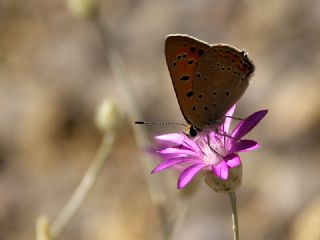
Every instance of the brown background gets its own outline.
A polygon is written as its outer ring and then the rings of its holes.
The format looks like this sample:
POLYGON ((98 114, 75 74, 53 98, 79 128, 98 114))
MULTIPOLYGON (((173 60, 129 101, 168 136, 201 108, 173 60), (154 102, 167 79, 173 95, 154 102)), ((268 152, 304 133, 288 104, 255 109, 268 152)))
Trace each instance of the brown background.
MULTIPOLYGON (((249 135, 263 144, 261 149, 249 154, 242 154, 244 169, 243 185, 238 192, 238 203, 241 239, 319 239, 320 213, 320 161, 319 157, 320 83, 320 1, 308 1, 275 0, 265 1, 243 0, 235 1, 183 0, 175 1, 125 0, 101 1, 101 19, 116 38, 128 72, 128 79, 132 84, 145 120, 184 122, 177 103, 163 54, 164 37, 170 33, 186 33, 211 43, 228 43, 247 50, 257 69, 248 89, 238 105, 236 115, 242 117, 258 110, 268 108, 270 112, 265 120, 249 135)), ((114 78, 104 56, 101 40, 90 21, 74 17, 67 8, 65 1, 33 0, 1 0, 0 7, 0 239, 35 239, 35 222, 38 216, 47 215, 51 220, 64 205, 79 181, 99 145, 101 136, 93 121, 96 106, 107 97, 118 103, 121 109, 126 109, 122 100, 122 93, 117 90, 114 78)), ((152 206, 138 157, 139 150, 134 141, 129 121, 125 121, 120 129, 110 158, 94 189, 76 217, 68 226, 61 239, 155 239, 159 232, 159 222, 156 212, 152 206)), ((229 201, 226 195, 214 193, 204 183, 194 197, 186 219, 176 239, 232 239, 229 201)), ((172 126, 149 126, 150 135, 183 130, 172 126)), ((177 194, 174 181, 169 184, 168 196, 173 200, 177 194)), ((172 171, 160 175, 173 176, 172 171)))

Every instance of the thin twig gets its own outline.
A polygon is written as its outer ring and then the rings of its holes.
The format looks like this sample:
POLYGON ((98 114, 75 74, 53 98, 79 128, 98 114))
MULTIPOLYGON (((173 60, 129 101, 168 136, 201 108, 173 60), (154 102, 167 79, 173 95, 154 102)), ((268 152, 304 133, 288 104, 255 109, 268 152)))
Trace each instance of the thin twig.
POLYGON ((188 211, 190 203, 190 198, 185 198, 181 199, 181 197, 177 202, 175 208, 173 218, 168 224, 167 222, 167 227, 165 232, 164 235, 164 239, 168 240, 172 240, 176 238, 175 237, 178 231, 182 225, 188 211))
MULTIPOLYGON (((129 118, 134 134, 135 139, 137 144, 140 149, 144 149, 150 147, 150 142, 147 131, 142 125, 138 126, 134 124, 137 120, 144 119, 139 109, 137 99, 133 90, 134 89, 131 83, 119 50, 117 46, 115 38, 102 23, 99 18, 92 20, 101 38, 107 59, 111 70, 122 94, 121 96, 127 107, 127 111, 129 114, 129 118)), ((160 181, 160 177, 152 177, 150 171, 154 166, 154 160, 147 153, 142 151, 140 160, 142 165, 148 188, 151 199, 158 212, 162 229, 163 239, 170 240, 172 239, 182 223, 186 215, 189 205, 189 201, 185 199, 183 200, 179 199, 178 198, 173 218, 170 222, 168 214, 166 211, 165 196, 163 189, 163 185, 160 181)))
POLYGON ((111 132, 107 134, 106 133, 94 159, 87 170, 79 185, 63 209, 53 221, 49 229, 49 232, 52 238, 53 239, 57 239, 71 219, 76 213, 81 206, 87 196, 92 188, 105 164, 109 154, 115 138, 116 132, 111 132))
MULTIPOLYGON (((135 121, 142 119, 142 115, 137 106, 139 106, 136 99, 137 99, 133 91, 132 92, 133 87, 131 85, 123 60, 115 42, 116 42, 113 36, 101 22, 99 18, 92 20, 97 31, 101 38, 107 59, 111 70, 122 94, 123 101, 127 107, 127 111, 129 114, 129 120, 132 125, 136 142, 139 148, 144 149, 150 146, 148 135, 144 127, 134 125, 135 121)), ((157 178, 151 177, 150 171, 154 166, 154 162, 150 156, 144 152, 141 152, 141 162, 144 172, 145 177, 147 181, 149 193, 153 202, 157 207, 160 211, 160 215, 163 216, 164 206, 164 194, 162 189, 161 184, 157 178)))
POLYGON ((238 220, 237 211, 236 200, 236 196, 235 192, 231 192, 228 194, 229 196, 232 209, 232 214, 233 230, 234 240, 239 240, 239 235, 238 220))

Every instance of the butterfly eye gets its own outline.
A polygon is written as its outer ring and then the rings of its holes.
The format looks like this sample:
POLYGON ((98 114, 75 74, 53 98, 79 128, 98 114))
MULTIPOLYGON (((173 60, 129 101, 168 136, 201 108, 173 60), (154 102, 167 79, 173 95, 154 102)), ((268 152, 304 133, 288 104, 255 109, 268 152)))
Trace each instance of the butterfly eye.
POLYGON ((192 126, 191 126, 189 130, 189 134, 192 138, 193 137, 197 136, 197 132, 198 133, 196 129, 192 126))

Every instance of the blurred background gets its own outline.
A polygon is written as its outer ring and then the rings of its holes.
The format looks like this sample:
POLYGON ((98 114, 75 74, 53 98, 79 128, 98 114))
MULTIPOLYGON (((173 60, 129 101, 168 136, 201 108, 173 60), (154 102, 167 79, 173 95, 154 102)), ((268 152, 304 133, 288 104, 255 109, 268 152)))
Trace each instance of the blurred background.
MULTIPOLYGON (((164 40, 166 35, 172 33, 185 33, 211 43, 227 43, 248 51, 257 69, 248 89, 238 104, 236 116, 245 117, 255 111, 266 108, 270 110, 266 118, 249 136, 262 144, 262 148, 250 154, 242 154, 243 166, 243 185, 237 192, 241 239, 309 239, 320 239, 320 137, 319 132, 320 108, 320 2, 311 0, 302 1, 278 0, 263 1, 243 0, 214 1, 206 0, 151 1, 145 0, 101 0, 99 6, 101 21, 114 37, 127 71, 127 77, 137 98, 138 108, 143 114, 143 118, 138 120, 185 122, 180 112, 164 57, 164 40)), ((27 1, 11 0, 0 0, 0 239, 35 239, 35 220, 43 215, 52 220, 62 208, 75 189, 99 146, 102 136, 95 126, 94 117, 97 105, 105 98, 113 99, 123 111, 129 110, 124 101, 125 93, 118 88, 104 52, 103 44, 96 28, 90 20, 76 16, 70 9, 67 1, 31 0, 27 1)), ((111 155, 93 190, 80 210, 64 231, 60 239, 156 239, 159 234, 159 218, 151 202, 142 168, 139 159, 139 149, 134 139, 130 121, 125 119, 118 131, 111 155)), ((227 195, 215 193, 203 183, 193 197, 189 211, 175 239, 232 239, 231 210, 227 195)), ((176 175, 169 171, 152 177, 168 180, 166 192, 171 203, 179 193, 176 189, 176 175)), ((156 134, 184 130, 174 126, 147 126, 150 137, 156 134)))

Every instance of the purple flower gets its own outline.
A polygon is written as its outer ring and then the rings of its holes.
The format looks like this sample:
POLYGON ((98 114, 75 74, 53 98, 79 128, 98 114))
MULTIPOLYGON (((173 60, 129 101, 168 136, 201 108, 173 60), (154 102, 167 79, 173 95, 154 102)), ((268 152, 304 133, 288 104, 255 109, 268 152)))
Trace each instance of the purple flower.
MULTIPOLYGON (((181 171, 177 185, 178 189, 184 188, 199 172, 203 172, 205 176, 212 176, 213 178, 223 182, 229 180, 231 170, 241 166, 241 161, 238 153, 254 150, 261 146, 256 141, 241 139, 250 131, 264 118, 268 111, 262 110, 254 113, 245 119, 240 121, 232 131, 229 131, 232 118, 226 117, 224 123, 215 131, 210 131, 206 133, 201 133, 194 139, 190 138, 183 133, 172 133, 154 137, 160 142, 161 149, 156 152, 164 159, 151 173, 157 173, 166 169, 171 168, 179 169, 181 171)), ((228 112, 225 116, 232 116, 235 109, 235 104, 228 112)), ((206 178, 206 182, 216 182, 216 180, 211 180, 206 178)), ((241 175, 237 185, 240 186, 241 180, 241 175)))

